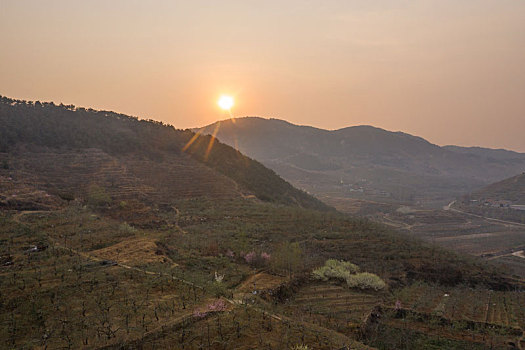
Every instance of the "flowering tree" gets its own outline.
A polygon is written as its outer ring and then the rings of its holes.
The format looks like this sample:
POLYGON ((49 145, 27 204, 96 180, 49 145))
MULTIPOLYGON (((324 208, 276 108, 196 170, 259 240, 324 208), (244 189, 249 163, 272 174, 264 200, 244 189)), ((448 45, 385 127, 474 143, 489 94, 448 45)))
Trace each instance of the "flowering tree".
POLYGON ((255 252, 254 251, 247 253, 244 257, 245 261, 249 264, 253 264, 255 261, 257 256, 255 252))
POLYGON ((268 263, 270 261, 271 257, 271 255, 265 252, 262 252, 261 255, 260 254, 262 260, 266 263, 268 263))

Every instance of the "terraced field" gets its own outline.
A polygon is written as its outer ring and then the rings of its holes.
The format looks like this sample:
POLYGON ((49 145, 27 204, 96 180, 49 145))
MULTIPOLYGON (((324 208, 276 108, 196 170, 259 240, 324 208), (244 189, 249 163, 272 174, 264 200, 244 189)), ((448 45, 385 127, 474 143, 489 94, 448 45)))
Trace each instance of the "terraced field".
POLYGON ((413 208, 406 212, 398 210, 387 213, 376 212, 372 217, 409 234, 445 248, 465 254, 478 256, 488 260, 494 260, 504 266, 505 270, 520 278, 525 278, 525 259, 512 257, 512 253, 525 249, 525 227, 515 224, 500 222, 470 215, 452 210, 425 210, 413 208))
POLYGON ((397 293, 397 297, 404 309, 413 310, 420 313, 425 313, 437 315, 452 320, 464 320, 513 328, 525 328, 525 293, 521 292, 502 292, 483 289, 457 288, 449 290, 435 286, 423 285, 419 284, 404 289, 397 293))
POLYGON ((14 186, 19 187, 24 184, 56 193, 59 188, 61 193, 69 192, 72 196, 85 196, 88 191, 90 185, 95 183, 103 188, 114 200, 141 199, 149 201, 169 202, 170 198, 190 198, 206 196, 212 198, 232 198, 241 196, 238 186, 234 181, 213 171, 208 167, 184 154, 178 154, 166 155, 162 162, 146 158, 128 157, 114 157, 98 149, 89 149, 82 152, 70 151, 48 150, 37 152, 26 152, 22 150, 14 157, 8 157, 4 156, 16 171, 4 169, 0 171, 0 175, 5 175, 5 179, 1 182, 2 187, 14 186))
MULTIPOLYGON (((87 254, 78 254, 53 240, 46 230, 48 215, 40 214, 24 215, 24 220, 1 213, 0 222, 3 232, 0 254, 3 258, 0 270, 0 281, 2 300, 0 316, 0 348, 67 348, 96 347, 119 342, 124 334, 129 338, 141 337, 147 332, 170 323, 174 318, 192 313, 194 308, 214 298, 200 291, 196 290, 169 277, 150 274, 105 262, 87 254)), ((83 221, 90 231, 96 228, 90 224, 100 220, 83 221)), ((110 235, 112 231, 106 226, 105 236, 110 235)))
POLYGON ((285 313, 291 317, 311 322, 336 330, 345 334, 349 334, 355 332, 364 321, 375 306, 382 304, 383 300, 383 294, 371 292, 365 292, 356 290, 352 290, 336 284, 324 283, 316 283, 303 286, 283 308, 285 313))
POLYGON ((351 349, 360 350, 373 349, 342 334, 310 323, 271 314, 258 309, 239 305, 234 307, 231 311, 223 313, 217 313, 205 318, 199 319, 177 325, 177 327, 167 327, 158 332, 148 334, 141 340, 113 346, 108 346, 107 349, 120 349, 124 348, 141 349, 161 349, 166 348, 189 349, 210 349, 225 350, 236 349, 241 350, 264 349, 289 349, 302 344, 308 344, 309 349, 327 350, 334 349, 351 349))

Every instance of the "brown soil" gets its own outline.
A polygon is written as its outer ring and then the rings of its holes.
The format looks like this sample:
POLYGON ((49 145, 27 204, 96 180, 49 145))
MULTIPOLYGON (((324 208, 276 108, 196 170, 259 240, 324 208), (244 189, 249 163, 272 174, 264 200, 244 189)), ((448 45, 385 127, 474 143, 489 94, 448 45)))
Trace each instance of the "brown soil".
POLYGON ((160 254, 156 242, 150 238, 133 238, 118 243, 108 247, 93 251, 90 254, 99 258, 104 259, 112 260, 122 264, 138 265, 150 263, 163 263, 174 264, 170 258, 164 255, 160 254))
POLYGON ((261 272, 251 276, 247 279, 239 286, 238 291, 241 292, 252 292, 255 290, 261 291, 262 290, 269 290, 274 289, 286 281, 286 277, 271 275, 265 272, 261 272))

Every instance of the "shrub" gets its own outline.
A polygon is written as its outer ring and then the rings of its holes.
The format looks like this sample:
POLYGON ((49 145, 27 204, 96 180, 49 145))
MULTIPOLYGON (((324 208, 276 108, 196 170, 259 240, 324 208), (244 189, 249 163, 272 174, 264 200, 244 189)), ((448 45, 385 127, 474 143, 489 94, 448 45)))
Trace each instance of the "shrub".
POLYGON ((252 251, 252 252, 247 253, 244 257, 245 261, 249 264, 251 264, 255 263, 256 257, 257 259, 256 253, 252 251))
POLYGON ((333 279, 341 281, 345 281, 350 288, 370 289, 379 290, 384 289, 386 285, 384 281, 381 278, 374 274, 365 272, 363 273, 359 273, 359 267, 349 262, 332 259, 328 259, 322 267, 315 269, 312 273, 312 278, 319 280, 326 281, 333 279))
POLYGON ((209 304, 208 303, 207 310, 210 311, 222 311, 226 310, 226 304, 224 300, 222 299, 218 299, 213 302, 209 304))
POLYGON ((132 226, 125 222, 119 225, 119 229, 121 232, 130 233, 134 233, 138 230, 136 228, 132 226))
POLYGON ((215 280, 209 285, 208 291, 213 294, 216 298, 220 298, 222 296, 227 296, 229 293, 226 286, 222 283, 215 280))
POLYGON ((261 259, 266 263, 270 262, 271 256, 269 253, 263 252, 260 255, 261 259))
MULTIPOLYGON (((265 252, 263 252, 259 254, 254 251, 252 251, 247 253, 241 252, 240 255, 246 263, 247 263, 253 267, 261 267, 267 265, 268 265, 271 260, 271 255, 265 252)), ((235 256, 232 251, 228 251, 226 255, 232 258, 235 256), (231 255, 228 255, 229 252, 231 252, 231 255)))
POLYGON ((87 201, 89 205, 96 207, 100 207, 109 205, 111 202, 111 198, 104 188, 95 184, 89 187, 87 195, 87 201))
POLYGON ((241 255, 245 262, 252 266, 253 267, 261 267, 266 265, 270 262, 271 256, 271 255, 265 252, 263 252, 259 254, 254 251, 252 251, 247 253, 241 252, 241 255))
POLYGON ((350 275, 359 272, 359 267, 349 262, 336 260, 334 259, 330 259, 325 262, 325 265, 313 271, 313 277, 318 280, 327 281, 330 279, 346 280, 350 275))
POLYGON ((307 345, 301 344, 297 344, 299 345, 295 345, 290 349, 293 350, 309 350, 309 347, 307 345))
POLYGON ((384 289, 386 285, 384 281, 378 276, 372 273, 364 272, 365 273, 360 273, 353 275, 349 275, 346 279, 347 285, 351 288, 369 289, 373 289, 377 291, 384 289))

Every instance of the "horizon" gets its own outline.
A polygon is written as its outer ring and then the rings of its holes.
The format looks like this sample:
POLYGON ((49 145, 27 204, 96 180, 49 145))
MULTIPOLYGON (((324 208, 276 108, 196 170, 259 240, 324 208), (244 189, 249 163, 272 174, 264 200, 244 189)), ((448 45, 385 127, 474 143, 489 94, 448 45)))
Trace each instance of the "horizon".
POLYGON ((435 143, 420 135, 412 134, 402 130, 391 130, 373 125, 367 124, 349 125, 334 129, 327 129, 311 125, 294 123, 289 120, 271 117, 251 116, 244 116, 240 117, 230 118, 218 120, 210 124, 188 128, 187 129, 193 130, 207 127, 219 122, 229 121, 233 119, 260 118, 258 119, 283 121, 290 124, 294 126, 303 127, 308 127, 320 130, 329 131, 336 131, 348 128, 361 127, 369 127, 393 133, 400 133, 407 134, 414 137, 419 137, 432 144, 442 147, 455 146, 469 148, 482 148, 496 150, 501 150, 519 153, 525 153, 525 152, 515 150, 506 148, 485 147, 477 145, 468 145, 446 144, 439 144, 435 143))
MULTIPOLYGON (((279 118, 258 116, 251 115, 249 116, 244 116, 217 120, 211 123, 201 126, 185 127, 185 128, 165 122, 168 125, 180 130, 191 130, 204 128, 219 122, 230 121, 233 119, 239 119, 256 118, 266 120, 273 120, 282 121, 298 127, 308 127, 326 131, 335 131, 348 128, 359 127, 369 127, 393 133, 403 133, 414 137, 418 137, 430 143, 440 147, 455 146, 470 148, 480 148, 496 150, 501 150, 519 153, 525 153, 525 151, 521 151, 507 148, 502 148, 488 147, 476 145, 441 144, 436 143, 420 135, 412 134, 402 130, 391 130, 373 125, 367 124, 349 125, 334 129, 327 129, 311 125, 294 123, 288 120, 279 118)), ((98 111, 110 112, 118 114, 123 114, 130 117, 134 117, 140 120, 151 120, 159 122, 164 122, 164 121, 151 118, 134 115, 112 110, 96 109, 98 111)), ((60 104, 66 105, 73 105, 77 108, 83 108, 87 109, 92 108, 87 106, 79 106, 69 103, 51 101, 31 100, 25 100, 27 102, 36 103, 34 102, 48 103, 52 103, 56 106, 60 106, 60 104)), ((23 99, 16 98, 0 94, 0 97, 16 100, 23 100, 23 99)))
POLYGON ((221 94, 233 95, 236 100, 232 116, 260 116, 330 130, 356 125, 369 125, 419 136, 437 145, 473 146, 525 152, 525 139, 521 136, 525 126, 525 49, 524 43, 525 3, 506 0, 429 1, 424 3, 378 0, 371 2, 309 2, 291 1, 284 4, 274 1, 256 4, 233 0, 221 2, 177 3, 160 0, 146 3, 122 1, 81 3, 56 0, 44 3, 33 0, 0 3, 0 28, 5 34, 0 40, 4 53, 0 59, 3 93, 18 99, 55 101, 102 110, 112 110, 168 123, 182 129, 206 125, 230 116, 217 108, 216 101, 221 94))

